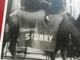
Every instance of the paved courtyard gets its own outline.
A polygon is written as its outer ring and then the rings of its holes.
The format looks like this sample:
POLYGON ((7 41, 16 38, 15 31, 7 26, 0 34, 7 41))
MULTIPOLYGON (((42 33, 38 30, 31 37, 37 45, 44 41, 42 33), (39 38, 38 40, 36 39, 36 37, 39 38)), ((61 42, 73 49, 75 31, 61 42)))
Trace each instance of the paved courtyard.
MULTIPOLYGON (((18 54, 17 52, 16 56, 16 60, 46 60, 50 60, 50 58, 48 59, 46 59, 46 55, 45 55, 44 51, 36 49, 35 49, 28 47, 28 52, 27 50, 28 54, 26 54, 25 59, 24 58, 24 53, 23 53, 18 54), (31 55, 31 53, 32 53, 32 54, 31 55)), ((2 60, 13 60, 11 57, 11 56, 10 52, 7 52, 6 57, 4 57, 4 59, 2 60)), ((63 60, 61 59, 63 58, 59 57, 54 60, 63 60)), ((72 57, 72 60, 80 60, 79 58, 78 58, 73 59, 72 57)), ((70 58, 67 58, 67 60, 70 60, 70 58)), ((6 49, 6 47, 4 50, 5 53, 6 49)), ((6 50, 8 51, 10 50, 6 50)), ((5 54, 3 55, 5 56, 5 54)))

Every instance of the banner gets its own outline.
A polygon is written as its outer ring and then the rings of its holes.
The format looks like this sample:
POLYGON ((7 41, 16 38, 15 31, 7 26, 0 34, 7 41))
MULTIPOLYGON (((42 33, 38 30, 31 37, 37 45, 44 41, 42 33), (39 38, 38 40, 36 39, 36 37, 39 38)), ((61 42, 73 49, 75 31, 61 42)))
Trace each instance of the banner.
POLYGON ((44 10, 42 10, 35 12, 26 12, 21 10, 17 13, 18 15, 19 23, 20 27, 19 31, 19 35, 18 39, 19 43, 19 47, 24 47, 28 46, 34 48, 46 51, 54 51, 55 50, 56 42, 56 38, 57 32, 59 25, 62 20, 63 16, 63 14, 61 14, 49 15, 49 19, 51 20, 47 23, 45 21, 45 14, 44 10), (24 13, 26 14, 23 14, 24 13))

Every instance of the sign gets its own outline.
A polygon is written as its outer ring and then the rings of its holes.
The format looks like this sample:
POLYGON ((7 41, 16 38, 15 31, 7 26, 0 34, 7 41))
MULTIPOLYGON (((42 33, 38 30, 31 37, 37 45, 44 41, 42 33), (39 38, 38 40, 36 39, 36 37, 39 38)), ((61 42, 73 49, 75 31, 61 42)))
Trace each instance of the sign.
POLYGON ((46 51, 54 51, 55 49, 56 44, 56 40, 57 32, 59 25, 63 18, 63 14, 61 14, 49 15, 49 19, 51 20, 47 23, 45 21, 45 11, 44 10, 40 10, 36 12, 29 12, 21 10, 18 10, 17 17, 18 15, 17 19, 19 20, 20 29, 19 30, 19 37, 18 38, 19 42, 19 46, 17 47, 24 47, 28 46, 34 48, 46 51))

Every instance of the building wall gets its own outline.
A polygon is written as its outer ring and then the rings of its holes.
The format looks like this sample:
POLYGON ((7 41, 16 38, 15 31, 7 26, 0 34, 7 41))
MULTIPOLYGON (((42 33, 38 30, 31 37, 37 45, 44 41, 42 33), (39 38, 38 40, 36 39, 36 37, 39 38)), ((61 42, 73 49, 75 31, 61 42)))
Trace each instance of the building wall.
POLYGON ((16 10, 14 9, 20 8, 20 0, 13 0, 12 6, 12 10, 10 11, 16 10))
POLYGON ((70 0, 66 0, 66 12, 67 10, 70 14, 70 0))
POLYGON ((73 2, 73 15, 77 20, 77 18, 79 14, 79 8, 78 1, 80 0, 73 0, 74 4, 73 2))
POLYGON ((80 0, 78 0, 79 12, 80 15, 80 0))
POLYGON ((80 1, 78 0, 66 0, 66 9, 70 14, 71 12, 72 17, 73 16, 76 20, 80 12, 80 6, 79 8, 80 4, 80 1))

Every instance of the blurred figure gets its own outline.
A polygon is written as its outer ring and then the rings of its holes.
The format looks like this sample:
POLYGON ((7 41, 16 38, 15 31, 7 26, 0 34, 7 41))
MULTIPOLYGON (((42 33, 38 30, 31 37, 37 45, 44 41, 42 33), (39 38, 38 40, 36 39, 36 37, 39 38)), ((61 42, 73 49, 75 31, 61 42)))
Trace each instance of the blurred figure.
MULTIPOLYGON (((24 25, 25 25, 25 28, 27 28, 28 24, 30 27, 34 27, 35 24, 34 24, 36 19, 35 19, 35 16, 38 16, 38 14, 41 14, 42 15, 41 18, 45 17, 45 13, 44 10, 42 9, 43 8, 41 2, 39 0, 21 0, 21 8, 16 10, 10 14, 9 25, 10 28, 9 29, 10 30, 10 39, 11 39, 10 46, 9 46, 9 49, 11 53, 13 58, 15 58, 15 53, 16 53, 16 42, 17 42, 17 39, 19 35, 19 33, 21 35, 19 30, 20 28, 24 28, 24 25), (30 20, 33 21, 31 22, 30 26, 29 23, 26 22, 26 21, 30 21, 30 20), (31 18, 28 18, 28 17, 31 17, 31 18), (44 16, 42 17, 42 16, 44 16), (32 22, 34 22, 32 23, 32 22), (23 24, 25 24, 23 25, 23 24), (25 21, 25 22, 24 21, 25 21), (23 23, 24 22, 24 23, 23 23)), ((22 37, 19 41, 19 42, 22 42, 22 44, 19 43, 19 45, 24 45, 27 46, 29 44, 29 42, 24 42, 22 38, 24 38, 22 37), (21 39, 22 39, 22 40, 21 39)), ((38 18, 37 18, 38 19, 38 18)), ((23 47, 24 47, 24 46, 23 47)))

